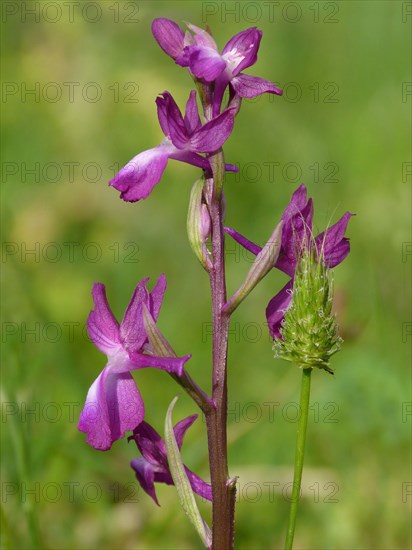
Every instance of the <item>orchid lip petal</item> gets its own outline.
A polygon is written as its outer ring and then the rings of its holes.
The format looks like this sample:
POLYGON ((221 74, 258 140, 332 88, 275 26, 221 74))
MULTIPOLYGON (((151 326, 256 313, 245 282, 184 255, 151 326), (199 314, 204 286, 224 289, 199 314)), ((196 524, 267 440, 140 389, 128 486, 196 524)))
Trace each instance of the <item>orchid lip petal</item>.
POLYGON ((155 186, 160 180, 166 166, 169 157, 176 149, 171 143, 166 140, 155 148, 144 151, 136 156, 124 166, 114 178, 108 184, 121 192, 121 198, 126 201, 131 202, 135 202, 147 198, 155 186))
POLYGON ((84 407, 81 413, 78 426, 79 430, 87 434, 87 443, 99 450, 108 450, 116 439, 124 437, 126 431, 130 431, 144 419, 144 404, 133 378, 128 372, 119 373, 113 372, 109 363, 89 389, 84 407))

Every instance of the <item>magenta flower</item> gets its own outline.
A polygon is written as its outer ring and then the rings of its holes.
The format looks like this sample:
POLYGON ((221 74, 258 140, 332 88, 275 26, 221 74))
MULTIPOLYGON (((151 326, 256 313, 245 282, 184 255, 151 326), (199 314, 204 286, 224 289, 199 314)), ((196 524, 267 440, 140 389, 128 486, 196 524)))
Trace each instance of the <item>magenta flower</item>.
MULTIPOLYGON (((277 261, 274 267, 282 271, 291 277, 290 281, 272 298, 267 307, 266 313, 269 329, 273 339, 281 337, 280 330, 284 315, 291 302, 291 292, 295 271, 303 250, 310 247, 314 248, 316 254, 321 254, 323 260, 328 268, 333 268, 342 262, 349 253, 350 249, 349 239, 344 236, 352 213, 346 212, 339 221, 314 238, 312 231, 313 209, 312 199, 307 199, 307 190, 303 183, 294 193, 282 216, 283 224, 281 250, 277 261)), ((263 249, 230 228, 225 228, 226 232, 246 249, 256 255, 263 249)))
POLYGON ((177 64, 187 67, 199 79, 207 83, 214 82, 214 115, 219 112, 224 92, 228 84, 240 98, 254 98, 265 93, 271 93, 281 95, 282 91, 270 81, 257 77, 245 74, 241 71, 255 64, 262 36, 262 32, 255 27, 250 28, 237 34, 229 40, 220 54, 213 38, 208 32, 188 23, 188 27, 193 34, 188 33, 184 34, 177 24, 170 20, 163 18, 153 20, 152 31, 155 38, 164 52, 174 59, 177 64))
MULTIPOLYGON (((155 429, 146 422, 142 422, 134 431, 134 435, 129 437, 129 441, 133 439, 142 455, 142 457, 131 461, 131 465, 135 472, 138 481, 145 492, 159 505, 154 484, 155 482, 164 483, 170 485, 174 484, 168 463, 165 443, 155 429)), ((193 491, 204 498, 212 501, 212 493, 211 486, 200 478, 185 466, 185 470, 193 491)), ((180 449, 186 432, 196 419, 198 415, 192 415, 182 420, 174 426, 174 432, 177 443, 180 449)))
MULTIPOLYGON (((200 120, 196 100, 196 91, 191 91, 186 107, 184 119, 170 92, 165 91, 156 101, 160 126, 166 138, 156 147, 140 153, 125 165, 109 184, 121 192, 121 198, 126 201, 133 202, 146 198, 160 180, 169 158, 181 161, 201 168, 205 170, 210 170, 209 160, 198 153, 213 153, 221 147, 231 134, 234 124, 234 109, 228 109, 202 126, 200 120)), ((230 165, 226 165, 227 170, 237 171, 237 169, 230 165)))
POLYGON ((107 355, 107 365, 89 389, 84 407, 79 420, 78 429, 87 434, 87 443, 99 450, 108 450, 116 439, 124 437, 126 431, 133 431, 144 419, 144 403, 130 371, 148 367, 163 369, 171 373, 182 374, 185 362, 189 359, 190 355, 181 358, 171 357, 158 357, 144 353, 148 346, 148 340, 143 321, 143 306, 147 307, 153 318, 157 320, 166 286, 166 278, 161 274, 155 287, 149 293, 146 287, 148 277, 138 283, 120 326, 111 311, 106 298, 105 285, 96 282, 93 287, 94 310, 90 312, 87 324, 89 336, 98 349, 107 355))

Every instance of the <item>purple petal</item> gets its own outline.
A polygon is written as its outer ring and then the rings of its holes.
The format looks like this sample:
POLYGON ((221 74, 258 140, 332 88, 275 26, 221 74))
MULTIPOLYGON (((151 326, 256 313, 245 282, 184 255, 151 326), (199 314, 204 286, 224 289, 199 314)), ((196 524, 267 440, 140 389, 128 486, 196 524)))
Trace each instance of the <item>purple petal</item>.
POLYGON ((184 436, 186 432, 199 416, 196 414, 188 417, 184 419, 177 423, 174 427, 174 432, 175 438, 179 448, 180 449, 182 445, 184 436))
POLYGON ((230 135, 233 129, 234 123, 234 110, 227 110, 207 123, 193 134, 190 140, 190 150, 197 152, 208 153, 216 151, 223 145, 230 135))
POLYGON ((147 367, 157 368, 181 376, 183 372, 185 363, 191 358, 191 354, 181 357, 161 357, 143 354, 136 352, 129 352, 129 357, 134 369, 149 368, 147 367))
POLYGON ((290 258, 286 253, 281 250, 281 251, 274 267, 293 278, 295 272, 296 266, 296 257, 290 258))
POLYGON ((161 274, 155 286, 151 292, 149 292, 149 310, 154 320, 157 321, 165 292, 167 284, 166 278, 164 274, 161 274))
POLYGON ((185 471, 188 478, 191 486, 194 492, 203 498, 212 501, 212 486, 204 481, 185 466, 185 471))
MULTIPOLYGON (((295 269, 297 260, 303 247, 307 247, 312 236, 313 203, 312 199, 306 200, 306 189, 302 184, 293 195, 289 204, 282 215, 283 226, 282 233, 282 244, 280 256, 281 264, 276 267, 280 267, 284 261, 283 267, 295 269)), ((285 271, 289 274, 292 275, 289 271, 285 271)))
POLYGON ((306 206, 307 202, 307 191, 305 185, 301 184, 296 190, 293 194, 288 205, 284 211, 282 217, 284 224, 285 225, 291 217, 300 212, 306 206))
POLYGON ((249 75, 244 74, 240 74, 231 80, 231 84, 239 96, 243 98, 254 98, 266 93, 270 93, 280 95, 282 95, 282 91, 270 81, 249 75))
POLYGON ((201 125, 196 99, 196 90, 191 90, 189 98, 186 107, 184 121, 189 135, 192 135, 201 125))
POLYGON ((130 464, 135 472, 136 478, 142 488, 154 501, 160 507, 157 497, 154 484, 154 478, 155 474, 153 465, 147 461, 143 458, 138 458, 131 461, 130 464))
POLYGON ((167 102, 162 96, 158 96, 155 101, 157 108, 157 112, 159 123, 164 134, 164 135, 170 139, 170 132, 168 120, 167 106, 167 102))
POLYGON ((124 166, 114 178, 108 184, 121 192, 120 196, 124 201, 135 202, 145 198, 150 194, 154 187, 160 180, 166 166, 168 159, 175 149, 170 143, 162 143, 157 147, 143 152, 136 156, 124 166))
MULTIPOLYGON (((144 458, 153 463, 163 463, 167 453, 165 444, 158 432, 149 424, 143 420, 133 431, 133 435, 129 439, 133 439, 144 458)), ((166 463, 167 465, 167 458, 166 463)))
POLYGON ((157 98, 156 102, 158 106, 158 111, 159 121, 163 130, 168 132, 167 136, 178 149, 184 148, 188 140, 188 136, 187 129, 178 106, 169 92, 165 91, 162 95, 157 98))
POLYGON ((198 46, 188 46, 186 50, 189 57, 189 67, 191 72, 199 79, 209 82, 213 81, 226 69, 226 63, 219 53, 210 47, 198 46))
POLYGON ((134 352, 138 352, 142 349, 144 344, 147 340, 147 335, 144 327, 143 316, 143 302, 147 307, 149 304, 149 295, 146 286, 149 278, 143 278, 136 286, 129 304, 127 308, 120 326, 120 336, 123 343, 123 346, 129 353, 134 352))
POLYGON ((262 36, 262 31, 259 31, 255 26, 237 34, 232 38, 229 41, 223 49, 222 56, 226 61, 233 75, 235 76, 248 67, 256 63, 258 50, 262 36))
POLYGON ((131 431, 144 419, 144 404, 133 378, 128 372, 118 373, 112 373, 109 364, 91 386, 87 395, 86 402, 80 416, 78 429, 87 434, 87 443, 99 450, 109 450, 114 441, 123 437, 126 431, 131 431))
POLYGON ((153 20, 152 25, 152 32, 157 42, 165 53, 174 59, 176 59, 183 49, 184 37, 184 33, 176 23, 166 18, 158 18, 153 20))
POLYGON ((315 241, 318 253, 322 253, 326 264, 329 268, 333 268, 342 262, 350 252, 350 246, 349 239, 345 237, 347 226, 352 214, 348 212, 346 212, 339 221, 318 235, 315 239, 315 241))
POLYGON ((108 355, 113 355, 121 348, 121 341, 119 335, 119 324, 111 311, 107 301, 105 286, 101 283, 94 283, 92 292, 94 303, 94 309, 90 313, 87 322, 88 333, 90 338, 99 350, 108 355))
MULTIPOLYGON (((220 112, 223 99, 226 88, 230 81, 231 76, 226 70, 217 78, 214 84, 213 102, 212 107, 212 112, 214 117, 218 116, 220 112)), ((236 113, 238 109, 236 105, 236 113)))
POLYGON ((211 48, 218 52, 217 45, 213 38, 207 31, 192 24, 188 23, 187 26, 194 34, 194 42, 199 46, 203 46, 211 48))
POLYGON ((231 228, 227 227, 224 227, 225 232, 233 238, 237 242, 247 250, 257 256, 261 252, 262 248, 251 241, 250 241, 240 234, 231 228))
POLYGON ((202 168, 204 170, 210 170, 210 163, 208 159, 194 152, 186 150, 180 150, 176 149, 176 151, 169 158, 176 160, 198 167, 202 168))
POLYGON ((271 300, 266 309, 266 316, 270 333, 273 339, 279 338, 281 337, 280 330, 284 315, 291 302, 291 290, 293 286, 293 280, 290 280, 271 300))

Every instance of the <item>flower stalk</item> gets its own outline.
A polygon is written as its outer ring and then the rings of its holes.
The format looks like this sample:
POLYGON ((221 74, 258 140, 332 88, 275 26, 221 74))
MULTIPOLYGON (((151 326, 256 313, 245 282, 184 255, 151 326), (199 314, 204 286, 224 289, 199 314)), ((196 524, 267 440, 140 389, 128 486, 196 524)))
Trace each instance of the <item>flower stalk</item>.
POLYGON ((311 379, 312 368, 302 368, 302 377, 300 401, 300 415, 298 423, 296 445, 294 470, 294 474, 291 504, 285 546, 285 550, 291 550, 293 546, 293 542, 295 530, 298 507, 301 493, 301 483, 304 460, 307 427, 310 395, 311 379))

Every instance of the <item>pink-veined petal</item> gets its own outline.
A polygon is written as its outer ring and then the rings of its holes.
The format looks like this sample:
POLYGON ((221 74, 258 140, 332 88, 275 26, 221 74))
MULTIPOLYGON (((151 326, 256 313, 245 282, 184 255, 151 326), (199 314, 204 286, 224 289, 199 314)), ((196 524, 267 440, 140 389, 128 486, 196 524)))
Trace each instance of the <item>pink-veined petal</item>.
POLYGON ((188 132, 188 135, 192 135, 201 125, 196 98, 196 91, 192 90, 186 105, 184 121, 188 132))
POLYGON ((115 318, 108 304, 106 294, 105 285, 96 282, 93 286, 92 292, 94 303, 94 308, 90 313, 87 322, 88 333, 90 338, 99 350, 108 355, 113 355, 121 348, 121 341, 119 335, 119 324, 115 318))
POLYGON ((178 106, 169 92, 166 91, 156 99, 156 101, 158 108, 159 121, 162 127, 162 130, 168 132, 167 137, 172 141, 173 145, 179 149, 184 148, 188 140, 188 136, 187 129, 178 106))
POLYGON ((231 80, 231 84, 238 95, 243 98, 254 98, 266 93, 270 93, 279 95, 283 95, 281 90, 271 82, 262 78, 244 74, 240 74, 231 80))
POLYGON ((186 50, 189 57, 189 67, 191 72, 199 79, 209 82, 214 81, 226 68, 226 63, 219 53, 210 47, 198 46, 188 46, 186 50))
POLYGON ((218 51, 218 48, 216 43, 212 36, 205 30, 187 22, 187 27, 194 33, 193 42, 200 46, 208 47, 218 51))
POLYGON ((143 316, 143 302, 147 307, 149 303, 149 294, 146 287, 149 278, 143 278, 136 286, 131 299, 126 310, 120 326, 120 336, 124 347, 129 353, 135 351, 140 351, 147 339, 147 334, 144 327, 143 316))
POLYGON ((262 32, 255 27, 253 27, 234 35, 225 46, 222 52, 222 56, 225 60, 234 77, 246 68, 255 64, 257 60, 257 56, 262 36, 262 32))
POLYGON ((273 339, 279 338, 281 337, 280 330, 284 315, 291 302, 291 290, 293 287, 293 280, 291 280, 271 299, 266 309, 266 316, 270 333, 273 339))
POLYGON ((166 141, 154 148, 140 153, 127 163, 108 184, 121 192, 120 197, 124 200, 130 202, 135 202, 145 198, 150 195, 155 185, 159 182, 167 164, 168 159, 175 150, 173 145, 166 141))
POLYGON ((190 150, 200 153, 208 153, 216 151, 223 145, 230 135, 233 129, 234 123, 234 110, 226 110, 221 114, 208 122, 193 134, 190 140, 190 150))
POLYGON ((102 372, 89 389, 84 407, 81 413, 78 426, 79 430, 87 434, 87 443, 99 450, 109 450, 114 441, 123 437, 126 431, 131 431, 144 419, 144 404, 133 377, 127 372, 112 372, 110 363, 102 372))
POLYGON ((167 285, 165 274, 161 274, 158 279, 155 286, 151 292, 149 292, 148 308, 154 320, 157 321, 165 292, 167 285))
POLYGON ((184 39, 184 32, 176 23, 171 20, 164 18, 158 18, 153 20, 152 25, 152 32, 157 42, 165 53, 174 59, 176 59, 183 49, 184 39))
POLYGON ((131 461, 130 464, 135 473, 137 480, 142 488, 154 501, 160 507, 157 497, 154 483, 155 477, 155 467, 143 457, 141 457, 131 461))
POLYGON ((177 444, 180 450, 181 446, 182 448, 183 439, 187 430, 191 427, 198 417, 198 415, 194 414, 179 421, 174 427, 174 433, 177 444))
POLYGON ((342 262, 350 252, 350 244, 349 239, 345 237, 348 223, 353 214, 346 212, 339 221, 318 235, 315 240, 317 252, 322 255, 326 264, 329 268, 333 268, 342 262))

